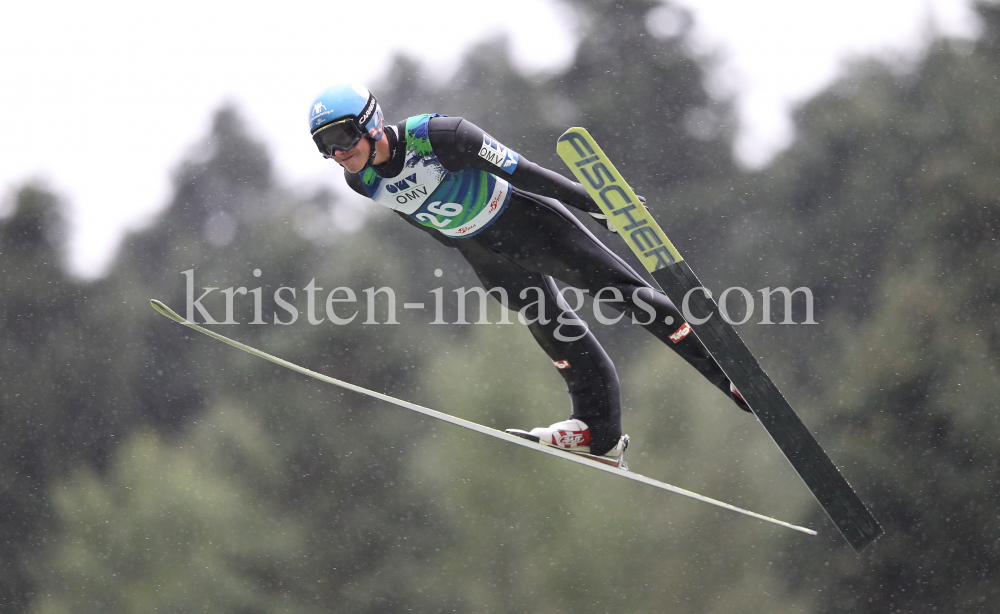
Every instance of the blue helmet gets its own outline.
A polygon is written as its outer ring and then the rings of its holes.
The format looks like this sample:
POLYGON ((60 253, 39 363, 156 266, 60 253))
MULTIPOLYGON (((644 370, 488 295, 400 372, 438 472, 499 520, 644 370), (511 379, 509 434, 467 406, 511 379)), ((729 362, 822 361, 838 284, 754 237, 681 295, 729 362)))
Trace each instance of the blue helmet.
POLYGON ((311 134, 321 153, 327 157, 332 157, 335 151, 350 149, 362 138, 367 138, 372 142, 382 139, 384 132, 384 118, 380 107, 374 96, 366 88, 356 85, 336 85, 321 92, 312 103, 309 113, 309 125, 311 134))

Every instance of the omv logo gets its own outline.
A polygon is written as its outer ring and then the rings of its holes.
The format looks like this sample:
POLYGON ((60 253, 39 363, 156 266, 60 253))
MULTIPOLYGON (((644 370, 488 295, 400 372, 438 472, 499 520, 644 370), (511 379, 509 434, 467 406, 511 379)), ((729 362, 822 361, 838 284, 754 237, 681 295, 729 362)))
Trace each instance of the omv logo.
POLYGON ((511 173, 517 165, 519 161, 518 155, 512 150, 508 148, 506 151, 506 157, 504 162, 501 166, 503 169, 511 173))
POLYGON ((416 185, 416 174, 412 174, 404 179, 403 180, 388 184, 385 187, 387 191, 394 194, 401 191, 404 191, 416 185))
POLYGON ((425 185, 417 183, 417 174, 414 173, 398 181, 390 183, 386 183, 385 188, 386 192, 393 195, 392 197, 398 205, 403 205, 414 202, 421 203, 428 195, 428 189, 425 185))
POLYGON ((509 173, 513 173, 519 161, 519 157, 517 153, 508 148, 492 137, 484 133, 482 145, 479 152, 479 156, 501 169, 509 173))

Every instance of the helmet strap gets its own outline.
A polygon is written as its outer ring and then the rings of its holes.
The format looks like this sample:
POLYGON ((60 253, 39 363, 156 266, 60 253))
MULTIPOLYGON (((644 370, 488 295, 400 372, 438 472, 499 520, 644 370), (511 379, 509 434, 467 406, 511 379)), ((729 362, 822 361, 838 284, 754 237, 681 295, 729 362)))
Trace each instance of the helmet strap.
MULTIPOLYGON (((389 161, 393 160, 398 140, 394 131, 388 126, 383 132, 383 138, 387 139, 387 143, 389 147, 389 161)), ((371 151, 368 162, 365 168, 374 166, 374 162, 377 152, 376 148, 378 141, 374 140, 370 135, 365 135, 371 146, 371 151)))
POLYGON ((355 120, 358 127, 364 134, 370 145, 370 154, 367 162, 363 170, 373 166, 374 160, 376 156, 376 140, 370 135, 366 129, 367 122, 375 115, 377 107, 377 102, 373 94, 369 92, 368 100, 360 116, 357 116, 355 120))
POLYGON ((372 167, 377 153, 376 146, 377 141, 366 133, 364 138, 369 142, 370 146, 370 153, 367 162, 365 166, 362 170, 372 167))
POLYGON ((399 140, 395 131, 392 126, 387 126, 383 132, 383 137, 388 139, 389 151, 389 156, 390 162, 395 157, 396 149, 399 140))

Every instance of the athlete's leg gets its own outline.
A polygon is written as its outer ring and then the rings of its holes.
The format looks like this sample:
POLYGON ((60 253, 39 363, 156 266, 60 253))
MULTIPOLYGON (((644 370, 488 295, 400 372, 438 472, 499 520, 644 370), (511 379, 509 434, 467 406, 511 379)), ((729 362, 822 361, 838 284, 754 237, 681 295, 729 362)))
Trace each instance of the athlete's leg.
POLYGON ((616 445, 621 435, 620 389, 616 372, 612 362, 596 339, 572 310, 561 308, 557 296, 558 290, 550 277, 525 269, 504 256, 482 246, 474 237, 454 240, 455 245, 471 265, 486 289, 503 288, 508 296, 506 308, 523 314, 534 338, 548 355, 566 383, 572 406, 572 418, 580 419, 591 428, 591 453, 602 455, 616 445))
POLYGON ((732 393, 729 380, 686 323, 682 315, 666 295, 650 286, 626 263, 599 240, 559 202, 518 191, 500 218, 476 237, 483 245, 502 254, 526 269, 551 276, 575 287, 589 291, 591 295, 605 288, 616 288, 621 293, 622 303, 604 303, 631 317, 676 352, 743 409, 747 410, 746 404, 732 393), (651 307, 656 315, 651 316, 641 302, 651 307))

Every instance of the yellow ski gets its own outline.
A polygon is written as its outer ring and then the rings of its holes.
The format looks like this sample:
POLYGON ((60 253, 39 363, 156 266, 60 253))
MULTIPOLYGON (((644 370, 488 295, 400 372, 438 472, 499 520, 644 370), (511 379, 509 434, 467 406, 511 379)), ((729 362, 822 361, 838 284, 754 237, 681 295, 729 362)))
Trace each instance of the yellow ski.
POLYGON ((839 530, 855 551, 859 553, 882 534, 881 527, 788 403, 738 335, 734 327, 720 315, 718 306, 624 179, 587 131, 576 127, 570 129, 558 139, 557 152, 662 289, 675 305, 682 305, 686 299, 692 313, 698 313, 697 320, 688 323, 739 392, 839 530))

